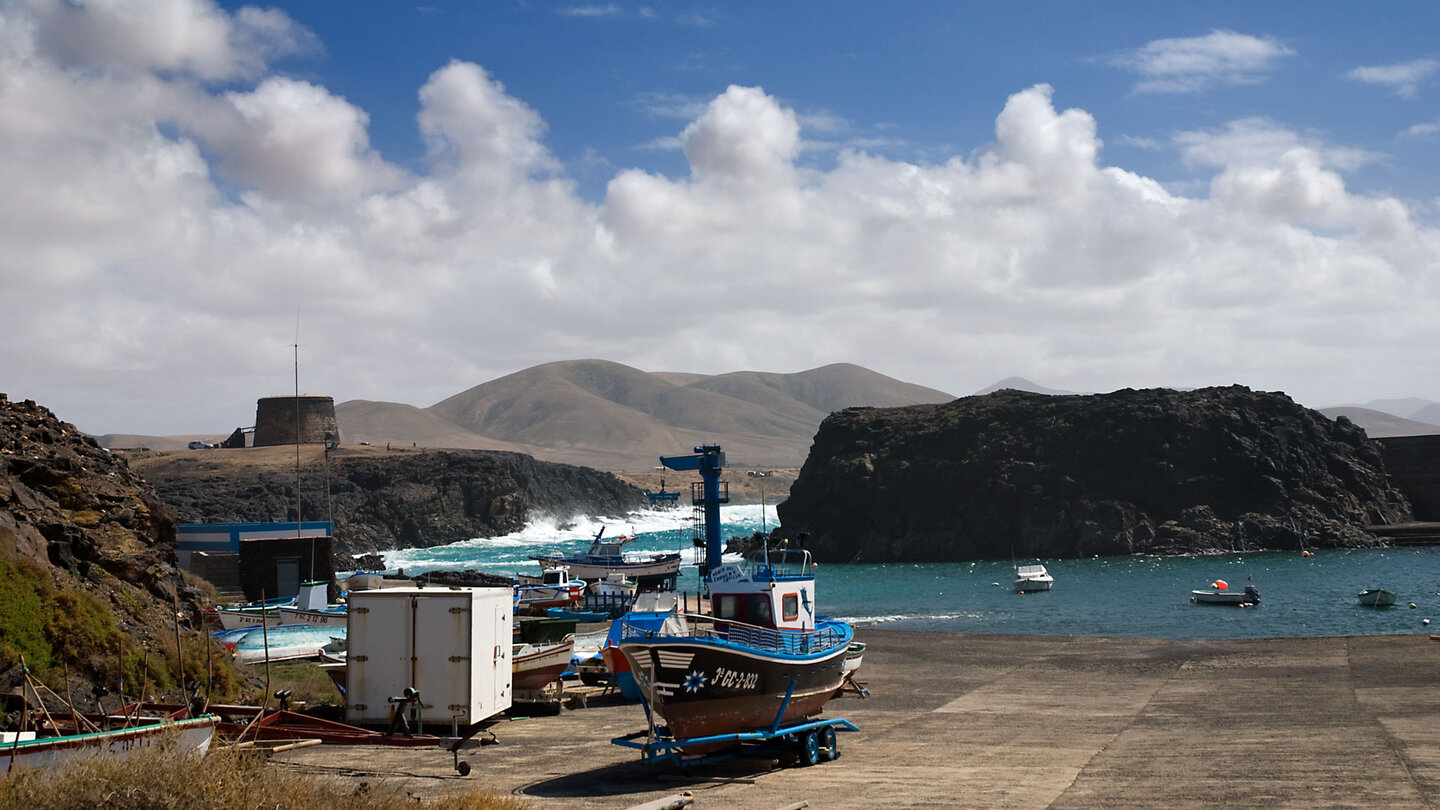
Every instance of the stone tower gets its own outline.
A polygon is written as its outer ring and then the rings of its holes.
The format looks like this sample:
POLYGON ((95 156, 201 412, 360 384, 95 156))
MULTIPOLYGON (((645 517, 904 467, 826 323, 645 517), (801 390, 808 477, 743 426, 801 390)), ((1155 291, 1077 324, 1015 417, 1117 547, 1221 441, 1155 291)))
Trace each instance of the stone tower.
POLYGON ((254 447, 302 444, 321 444, 326 442, 328 434, 338 439, 338 429, 333 398, 326 396, 307 396, 266 397, 258 400, 253 443, 254 447))

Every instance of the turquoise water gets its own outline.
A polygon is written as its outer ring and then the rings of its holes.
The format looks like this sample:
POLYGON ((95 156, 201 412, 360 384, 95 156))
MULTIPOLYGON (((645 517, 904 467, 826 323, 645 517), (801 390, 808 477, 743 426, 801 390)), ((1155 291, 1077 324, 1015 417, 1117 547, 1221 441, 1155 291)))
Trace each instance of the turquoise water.
MULTIPOLYGON (((1097 558, 1080 560, 1041 559, 1056 579, 1054 591, 1021 595, 1012 592, 1012 562, 863 565, 827 564, 816 567, 819 610, 858 626, 957 632, 1178 638, 1258 638, 1430 632, 1423 620, 1433 619, 1440 633, 1440 546, 1403 549, 1320 551, 1308 559, 1293 551, 1214 556, 1097 558), (1191 604, 1188 592, 1205 588, 1218 577, 1237 590, 1252 583, 1263 596, 1260 606, 1245 609, 1191 604), (1377 610, 1356 605, 1357 592, 1381 586, 1399 594, 1397 607, 1377 610)), ((387 564, 413 575, 428 570, 474 569, 509 575, 539 571, 529 555, 583 550, 602 524, 608 533, 638 536, 630 551, 684 551, 686 561, 699 561, 688 509, 638 513, 614 520, 584 520, 570 527, 543 520, 512 536, 463 542, 435 548, 386 551, 387 564)), ((723 538, 777 526, 773 507, 735 506, 722 509, 723 538)), ((682 568, 681 589, 696 593, 700 585, 693 563, 682 568)))

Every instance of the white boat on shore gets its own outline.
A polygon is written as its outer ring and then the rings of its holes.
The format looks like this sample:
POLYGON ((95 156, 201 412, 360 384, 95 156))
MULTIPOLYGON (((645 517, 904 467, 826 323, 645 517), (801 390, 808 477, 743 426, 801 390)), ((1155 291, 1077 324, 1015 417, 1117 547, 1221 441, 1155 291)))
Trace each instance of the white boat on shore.
POLYGON ((636 537, 621 535, 612 540, 603 540, 603 529, 595 536, 587 553, 574 555, 556 553, 533 557, 545 570, 567 566, 571 576, 588 582, 604 579, 607 575, 616 574, 635 580, 642 586, 656 586, 673 588, 681 563, 681 555, 677 552, 645 555, 627 554, 623 551, 625 546, 635 541, 636 537))
POLYGON ((19 768, 40 769, 66 765, 86 756, 105 756, 125 758, 137 750, 173 741, 176 751, 202 753, 208 749, 219 718, 211 713, 195 718, 172 721, 148 718, 123 728, 39 737, 33 732, 4 732, 0 742, 0 756, 7 760, 7 768, 12 771, 19 768))
POLYGON ((1014 582, 1014 590, 1019 593, 1052 590, 1054 582, 1053 577, 1042 563, 1017 566, 1014 582))

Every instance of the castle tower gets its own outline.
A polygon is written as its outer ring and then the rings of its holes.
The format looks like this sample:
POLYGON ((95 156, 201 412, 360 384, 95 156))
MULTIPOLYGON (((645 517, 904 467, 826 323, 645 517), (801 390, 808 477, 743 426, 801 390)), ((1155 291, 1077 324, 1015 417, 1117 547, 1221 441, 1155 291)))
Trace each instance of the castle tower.
POLYGON ((338 428, 333 398, 326 396, 277 396, 258 399, 253 442, 254 447, 302 444, 321 444, 326 442, 327 434, 338 438, 338 428))

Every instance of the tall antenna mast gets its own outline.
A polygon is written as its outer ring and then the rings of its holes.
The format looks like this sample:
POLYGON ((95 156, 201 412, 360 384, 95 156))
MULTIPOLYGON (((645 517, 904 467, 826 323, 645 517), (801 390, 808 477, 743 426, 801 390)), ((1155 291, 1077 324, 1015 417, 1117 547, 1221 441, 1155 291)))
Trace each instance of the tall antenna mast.
POLYGON ((294 438, 296 459, 297 538, 303 537, 303 521, 301 511, 301 451, 300 447, 301 431, 301 413, 298 384, 298 353, 299 313, 297 310, 296 337, 293 345, 294 353, 295 415, 296 413, 296 421, 294 438))

